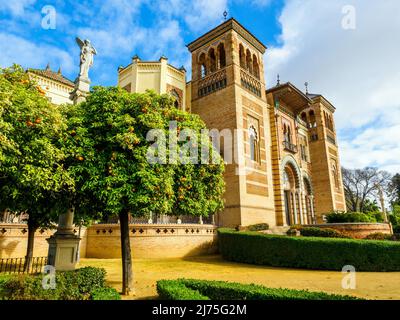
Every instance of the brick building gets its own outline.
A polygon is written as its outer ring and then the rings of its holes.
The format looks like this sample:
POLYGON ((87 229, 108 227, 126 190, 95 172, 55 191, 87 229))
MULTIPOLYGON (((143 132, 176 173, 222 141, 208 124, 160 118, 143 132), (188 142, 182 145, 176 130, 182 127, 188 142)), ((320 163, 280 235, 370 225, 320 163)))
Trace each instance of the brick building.
MULTIPOLYGON (((181 76, 179 82, 156 71, 156 65, 162 65, 164 57, 157 63, 141 62, 136 56, 128 67, 119 69, 119 84, 131 92, 142 92, 147 88, 160 93, 169 92, 177 98, 177 104, 183 109, 200 115, 209 129, 215 129, 242 132, 242 139, 221 139, 221 147, 224 151, 227 142, 234 151, 236 161, 227 163, 225 175, 226 184, 225 203, 225 210, 218 215, 217 224, 225 226, 243 226, 257 223, 266 222, 273 226, 284 226, 296 224, 310 224, 323 222, 323 214, 335 210, 346 211, 340 168, 339 154, 333 116, 335 109, 333 105, 321 95, 304 93, 290 83, 278 84, 274 87, 266 89, 265 85, 263 56, 267 48, 236 20, 231 18, 189 44, 188 48, 192 56, 192 79, 183 86, 181 76), (135 79, 135 83, 147 84, 135 90, 131 82, 127 83, 126 79, 135 79), (154 70, 138 71, 149 64, 153 65, 154 70), (153 72, 150 82, 149 72, 153 72), (160 83, 164 83, 160 91, 159 87, 160 83), (178 97, 176 91, 181 93, 178 97)), ((168 65, 169 69, 180 71, 184 77, 183 69, 177 69, 168 65)))

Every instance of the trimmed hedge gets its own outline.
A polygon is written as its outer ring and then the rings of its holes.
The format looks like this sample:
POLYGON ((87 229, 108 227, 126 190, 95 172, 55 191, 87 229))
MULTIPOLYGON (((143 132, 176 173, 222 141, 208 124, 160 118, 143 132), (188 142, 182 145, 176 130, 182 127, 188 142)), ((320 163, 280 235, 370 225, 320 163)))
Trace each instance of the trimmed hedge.
POLYGON ((363 223, 361 222, 368 223, 375 223, 384 221, 377 217, 382 214, 378 213, 370 213, 368 214, 360 212, 334 212, 326 214, 326 219, 328 223, 359 223, 357 222, 363 223))
POLYGON ((269 229, 269 225, 266 223, 259 223, 261 224, 256 224, 248 226, 246 229, 249 231, 262 231, 267 230, 269 229))
POLYGON ((308 227, 304 227, 300 229, 299 228, 301 236, 308 237, 316 237, 335 238, 350 238, 335 229, 330 228, 326 228, 308 227))
POLYGON ((348 239, 320 238, 308 237, 293 237, 261 234, 254 232, 237 232, 231 229, 222 228, 218 230, 219 250, 225 260, 254 264, 281 267, 327 270, 341 270, 346 265, 351 265, 355 267, 357 271, 400 271, 400 242, 378 241, 371 241, 348 239))
POLYGON ((179 280, 158 280, 157 283, 157 291, 161 299, 168 300, 209 300, 209 298, 203 295, 198 291, 187 287, 184 283, 179 280))
POLYGON ((176 280, 161 280, 157 282, 157 288, 160 298, 168 300, 203 300, 207 299, 216 300, 359 300, 355 297, 332 294, 321 292, 312 292, 305 290, 299 290, 276 288, 268 288, 260 285, 235 283, 220 281, 213 281, 186 279, 180 279, 176 280))
POLYGON ((105 279, 106 272, 103 268, 85 267, 74 271, 60 272, 56 272, 56 285, 55 289, 44 289, 42 285, 43 275, 34 276, 30 275, 20 275, 11 277, 1 284, 1 290, 4 298, 10 300, 89 300, 102 298, 106 300, 113 300, 120 299, 118 292, 114 289, 106 286, 105 279))

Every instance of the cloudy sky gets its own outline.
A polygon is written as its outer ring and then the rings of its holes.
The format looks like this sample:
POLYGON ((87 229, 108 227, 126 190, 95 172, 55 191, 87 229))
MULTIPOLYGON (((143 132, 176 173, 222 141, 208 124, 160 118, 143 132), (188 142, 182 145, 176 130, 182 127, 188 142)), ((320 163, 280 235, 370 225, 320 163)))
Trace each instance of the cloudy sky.
POLYGON ((118 66, 129 64, 133 55, 137 54, 144 60, 154 60, 165 54, 173 65, 186 67, 190 71, 190 56, 185 45, 222 22, 225 9, 269 47, 265 56, 265 70, 268 87, 275 85, 278 72, 282 81, 290 81, 302 89, 306 80, 311 92, 322 94, 336 106, 336 121, 343 165, 351 168, 374 166, 393 172, 400 172, 400 0, 200 0, 196 1, 180 0, 92 0, 70 1, 0 0, 0 67, 8 66, 15 62, 27 67, 44 68, 48 62, 55 71, 61 66, 63 73, 72 80, 76 77, 79 67, 79 50, 74 40, 77 35, 91 40, 98 52, 91 74, 92 84, 111 85, 116 84, 118 66), (55 25, 49 24, 48 5, 55 9, 55 25))

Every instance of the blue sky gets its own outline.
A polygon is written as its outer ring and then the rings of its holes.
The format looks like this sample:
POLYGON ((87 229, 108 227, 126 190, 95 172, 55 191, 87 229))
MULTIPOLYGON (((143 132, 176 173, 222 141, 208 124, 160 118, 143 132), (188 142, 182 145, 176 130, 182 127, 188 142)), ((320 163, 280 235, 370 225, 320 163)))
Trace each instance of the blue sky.
POLYGON ((170 63, 178 67, 185 66, 190 72, 190 56, 185 45, 222 22, 224 9, 239 21, 269 48, 264 58, 267 87, 274 86, 277 72, 281 75, 282 82, 290 81, 303 90, 305 81, 309 82, 310 91, 322 94, 337 107, 335 116, 343 165, 353 168, 373 165, 392 172, 400 172, 400 89, 400 68, 398 63, 400 54, 400 42, 393 37, 400 33, 400 2, 396 0, 279 0, 199 0, 194 2, 185 0, 110 0, 106 1, 86 0, 80 1, 0 0, 0 66, 7 66, 15 62, 27 67, 44 68, 48 62, 55 71, 60 65, 64 75, 74 81, 79 69, 79 49, 75 42, 75 37, 89 38, 98 51, 90 76, 94 85, 116 85, 118 66, 129 64, 133 55, 137 54, 144 60, 157 60, 162 55, 168 56, 170 63), (56 11, 56 29, 42 29, 43 8, 50 4, 56 11))
POLYGON ((190 70, 190 54, 184 46, 223 21, 223 11, 228 10, 228 17, 233 16, 254 32, 257 37, 267 45, 275 45, 281 28, 277 19, 283 5, 282 0, 271 3, 264 1, 254 1, 250 6, 248 1, 215 1, 219 4, 210 3, 212 14, 201 22, 192 5, 187 6, 187 1, 170 1, 176 3, 176 10, 173 4, 164 4, 165 8, 160 9, 160 4, 167 1, 146 1, 141 0, 125 1, 97 1, 41 1, 19 0, 20 6, 12 4, 0 5, 0 23, 8 34, 27 39, 38 46, 47 45, 60 49, 70 55, 69 60, 53 54, 37 59, 19 59, 15 56, 15 62, 20 63, 27 67, 44 68, 47 60, 53 69, 57 69, 61 65, 64 75, 73 80, 78 70, 78 48, 75 43, 75 36, 89 37, 98 51, 95 64, 91 72, 92 85, 116 85, 117 66, 129 64, 133 55, 137 54, 144 60, 158 60, 162 54, 168 57, 171 63, 179 67, 183 65, 190 70), (41 11, 47 5, 52 5, 56 11, 56 29, 42 29, 41 21, 47 15, 41 11), (157 29, 162 33, 157 36, 157 29), (126 36, 126 41, 120 39, 126 36), (148 40, 152 40, 150 47, 148 40))

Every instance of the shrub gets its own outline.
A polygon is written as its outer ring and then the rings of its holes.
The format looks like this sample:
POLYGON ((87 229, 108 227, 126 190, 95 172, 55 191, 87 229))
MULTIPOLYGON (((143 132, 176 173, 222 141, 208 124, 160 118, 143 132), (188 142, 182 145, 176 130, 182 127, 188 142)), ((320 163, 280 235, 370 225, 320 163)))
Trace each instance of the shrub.
POLYGON ((361 222, 370 223, 377 222, 376 218, 373 216, 364 213, 358 212, 346 212, 348 213, 340 212, 334 212, 326 214, 326 218, 328 223, 349 223, 354 222, 352 223, 361 222))
POLYGON ((252 284, 245 284, 217 281, 213 281, 186 279, 179 279, 177 280, 162 280, 157 282, 157 289, 161 298, 172 300, 184 300, 188 297, 192 299, 194 291, 199 297, 214 300, 349 300, 358 299, 354 297, 329 294, 322 292, 312 292, 305 290, 300 290, 268 288, 263 286, 252 284))
POLYGON ((383 223, 385 219, 383 213, 378 211, 374 211, 376 212, 369 212, 365 214, 370 217, 375 221, 373 222, 383 223))
POLYGON ((335 238, 350 238, 345 235, 334 229, 330 228, 326 228, 308 227, 304 227, 300 229, 300 232, 301 236, 308 237, 316 237, 335 238))
POLYGON ((393 236, 389 234, 385 234, 381 232, 374 232, 376 233, 372 233, 365 237, 364 239, 369 240, 392 240, 393 236))
POLYGON ((269 235, 252 232, 235 232, 234 230, 222 228, 218 230, 218 235, 219 249, 223 257, 228 260, 253 264, 286 267, 328 270, 342 270, 343 266, 348 265, 353 265, 357 271, 400 271, 400 243, 396 242, 376 241, 371 241, 348 239, 319 238, 307 237, 292 237, 273 235, 269 235))
POLYGON ((185 284, 179 281, 169 280, 161 280, 157 282, 157 291, 161 299, 168 300, 209 300, 209 298, 201 294, 199 291, 186 287, 185 284))
POLYGON ((4 283, 4 292, 8 299, 13 300, 88 300, 92 298, 92 293, 98 290, 106 288, 105 283, 105 270, 101 268, 86 267, 77 270, 64 272, 58 272, 56 275, 56 289, 43 289, 42 282, 44 275, 35 276, 27 275, 22 275, 11 278, 4 283))
POLYGON ((261 224, 256 224, 248 226, 246 229, 249 231, 262 231, 267 230, 269 229, 269 225, 266 223, 259 223, 261 224))
POLYGON ((398 226, 393 226, 393 233, 398 234, 400 233, 400 225, 396 225, 398 226))
POLYGON ((379 232, 368 235, 363 239, 370 240, 384 240, 395 241, 397 240, 397 236, 395 235, 386 234, 379 232))
POLYGON ((296 236, 300 235, 300 231, 294 228, 291 228, 285 233, 289 236, 296 236))
POLYGON ((119 300, 121 299, 120 295, 116 289, 109 287, 102 287, 104 288, 99 288, 92 291, 91 294, 91 300, 119 300))

